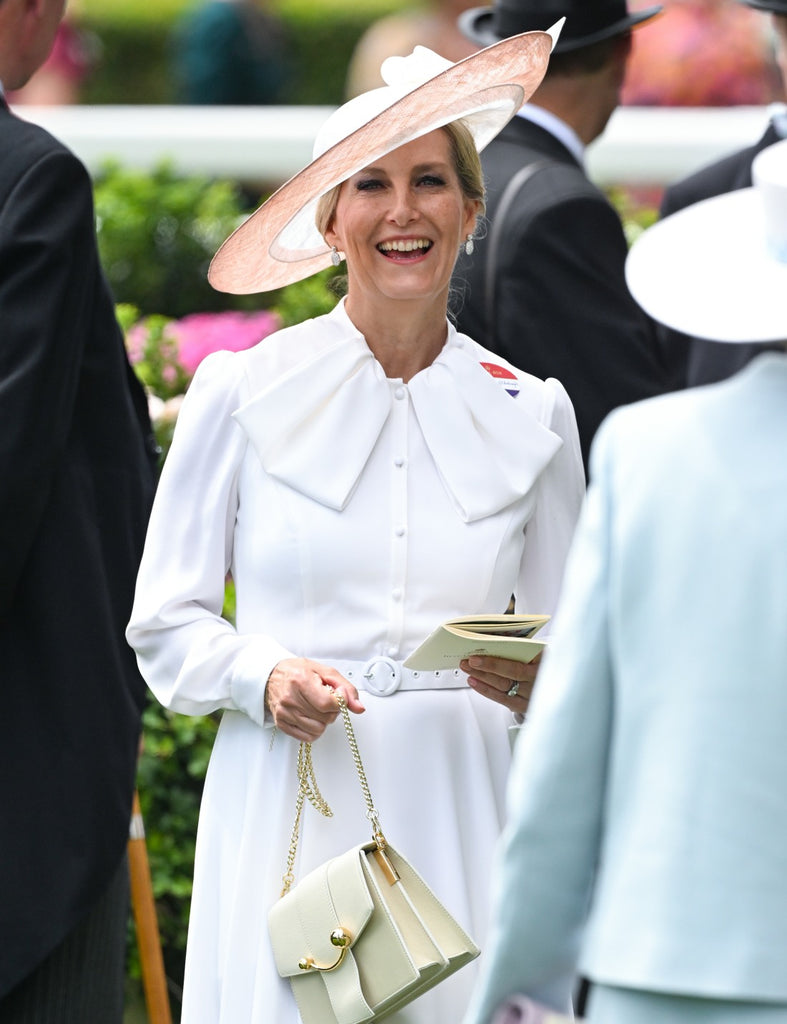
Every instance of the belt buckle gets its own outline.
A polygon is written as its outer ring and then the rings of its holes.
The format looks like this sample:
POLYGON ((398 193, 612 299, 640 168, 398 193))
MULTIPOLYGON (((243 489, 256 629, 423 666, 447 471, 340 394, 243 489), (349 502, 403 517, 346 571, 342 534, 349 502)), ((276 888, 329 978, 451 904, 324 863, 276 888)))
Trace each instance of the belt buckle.
POLYGON ((387 696, 397 691, 401 685, 402 677, 400 664, 390 658, 383 656, 377 656, 368 660, 364 665, 362 674, 367 683, 367 690, 379 696, 387 696), (380 679, 377 673, 383 668, 388 669, 380 679))

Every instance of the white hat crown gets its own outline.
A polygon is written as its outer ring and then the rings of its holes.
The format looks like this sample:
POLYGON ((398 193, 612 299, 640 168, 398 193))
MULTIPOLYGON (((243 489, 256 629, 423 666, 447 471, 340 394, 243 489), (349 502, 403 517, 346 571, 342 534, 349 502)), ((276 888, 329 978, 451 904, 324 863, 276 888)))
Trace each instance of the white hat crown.
POLYGON ((317 158, 407 94, 449 68, 452 63, 426 47, 418 45, 408 56, 389 56, 381 65, 380 73, 385 85, 368 91, 348 101, 332 113, 319 130, 314 143, 313 159, 317 158))
POLYGON ((761 151, 752 162, 752 187, 735 190, 694 203, 654 224, 636 240, 626 262, 626 279, 632 295, 651 316, 667 326, 690 337, 730 343, 781 342, 787 341, 787 224, 787 140, 782 140, 761 151))

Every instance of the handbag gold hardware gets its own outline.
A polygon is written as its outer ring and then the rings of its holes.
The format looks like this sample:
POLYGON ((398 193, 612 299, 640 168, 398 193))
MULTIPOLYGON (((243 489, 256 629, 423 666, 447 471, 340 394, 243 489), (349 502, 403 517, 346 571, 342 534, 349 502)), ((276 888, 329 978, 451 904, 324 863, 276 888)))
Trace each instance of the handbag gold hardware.
POLYGON ((305 957, 300 959, 297 966, 303 971, 312 970, 323 972, 329 972, 338 968, 342 963, 347 953, 352 940, 350 934, 340 927, 331 932, 330 939, 332 945, 340 947, 340 951, 338 959, 332 965, 326 966, 320 966, 315 963, 312 958, 305 957))
POLYGON ((372 851, 376 861, 377 861, 390 885, 393 885, 401 879, 390 858, 386 853, 385 850, 378 847, 372 851))
POLYGON ((318 866, 295 885, 293 874, 304 802, 308 799, 323 816, 332 817, 332 811, 317 787, 309 743, 300 743, 297 761, 299 789, 281 898, 270 908, 267 921, 278 974, 289 981, 303 1024, 371 1024, 382 1021, 477 957, 480 949, 449 914, 408 861, 386 841, 369 789, 345 699, 336 694, 372 829, 372 841, 361 844, 318 866))

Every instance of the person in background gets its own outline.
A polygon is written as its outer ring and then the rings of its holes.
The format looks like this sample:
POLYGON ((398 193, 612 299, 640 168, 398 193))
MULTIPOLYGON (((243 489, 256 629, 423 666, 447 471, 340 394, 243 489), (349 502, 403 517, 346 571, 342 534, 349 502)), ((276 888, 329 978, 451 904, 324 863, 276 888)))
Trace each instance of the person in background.
MULTIPOLYGON (((750 187, 752 182, 751 166, 758 153, 783 138, 787 138, 787 108, 783 103, 773 105, 769 122, 762 137, 755 143, 695 172, 665 189, 659 214, 665 217, 696 202, 734 190, 750 187)), ((670 329, 663 329, 663 338, 671 360, 678 368, 683 386, 694 386, 721 380, 738 371, 754 357, 771 346, 760 344, 729 346, 704 338, 688 338, 670 329)), ((775 40, 777 59, 785 95, 787 95, 787 0, 742 0, 747 6, 770 15, 775 40)))
POLYGON ((476 243, 474 254, 459 259, 454 284, 465 297, 457 313, 457 327, 521 368, 541 377, 554 376, 564 384, 574 404, 585 461, 593 435, 604 416, 616 406, 668 390, 668 370, 653 326, 630 296, 623 279, 627 244, 620 217, 602 191, 589 181, 583 164, 585 147, 601 134, 617 105, 631 47, 631 30, 658 15, 658 5, 630 15, 623 0, 499 0, 493 6, 471 9, 459 18, 460 28, 479 46, 516 33, 547 26, 560 14, 567 19, 543 82, 529 102, 484 152, 483 165, 488 187, 488 233, 476 243))
POLYGON ((176 27, 172 41, 177 98, 182 103, 200 105, 270 105, 284 102, 290 73, 287 42, 281 23, 267 9, 267 0, 204 0, 199 6, 188 11, 176 27))
MULTIPOLYGON (((366 831, 334 690, 346 698, 370 784, 391 842, 401 845, 453 916, 482 944, 492 849, 499 833, 510 754, 508 731, 522 721, 537 666, 483 657, 444 671, 413 671, 402 663, 442 621, 455 615, 506 611, 513 592, 518 610, 551 613, 584 488, 574 412, 562 386, 518 371, 455 329, 446 316, 451 275, 459 247, 470 244, 484 197, 478 149, 510 118, 542 77, 553 39, 540 32, 500 43, 455 65, 425 48, 385 61, 382 86, 337 108, 317 136, 314 161, 273 194, 224 244, 212 261, 209 280, 220 290, 246 294, 275 289, 346 260, 347 294, 330 313, 274 333, 244 353, 215 353, 202 362, 185 399, 157 493, 127 635, 153 693, 168 707, 188 715, 223 710, 201 807, 185 974, 182 1024, 295 1024, 300 1018, 288 983, 276 970, 266 927, 268 910, 279 896, 292 827, 300 742, 312 740, 315 774, 334 817, 307 816, 299 844, 299 877, 342 851, 366 831), (228 569, 236 586, 236 624, 221 618, 228 569)), ((397 1024, 459 1020, 473 980, 472 964, 395 1014, 397 1024)))
POLYGON ((52 49, 48 57, 21 89, 9 91, 6 98, 10 106, 25 105, 73 105, 80 101, 82 84, 96 66, 100 52, 100 42, 96 36, 81 25, 78 15, 79 6, 76 0, 71 0, 68 11, 58 27, 52 49))
MULTIPOLYGON (((766 23, 738 0, 664 0, 664 17, 657 20, 648 32, 636 34, 621 97, 622 105, 639 106, 723 107, 741 105, 756 106, 771 103, 780 91, 779 76, 766 23)), ((648 0, 633 0, 633 9, 647 5, 648 0)))
MULTIPOLYGON (((0 95, 0 571, 0 669, 4 730, 0 759, 0 1021, 4 1024, 122 1024, 128 903, 127 845, 145 689, 124 635, 153 492, 155 455, 144 393, 129 365, 113 302, 99 264, 90 177, 77 157, 42 129, 13 115, 0 95)), ((63 0, 0 0, 0 81, 4 90, 21 88, 50 51, 64 8, 63 0)))
POLYGON ((383 17, 373 23, 360 38, 353 52, 348 69, 345 90, 348 99, 383 84, 380 74, 381 63, 389 56, 409 54, 416 45, 423 45, 454 62, 468 56, 477 49, 458 28, 457 17, 472 5, 473 0, 429 0, 425 5, 409 8, 383 17))
POLYGON ((463 1024, 485 1024, 519 994, 566 1012, 577 969, 591 978, 588 1024, 787 1024, 787 750, 783 738, 787 702, 787 303, 787 140, 759 153, 753 164, 754 186, 691 205, 647 230, 633 245, 626 269, 632 294, 653 317, 673 328, 728 344, 779 342, 780 350, 760 355, 737 375, 717 384, 654 398, 614 412, 602 426, 593 445, 591 481, 569 560, 553 635, 516 750, 508 795, 509 816, 494 874, 493 918, 480 981, 463 1024))

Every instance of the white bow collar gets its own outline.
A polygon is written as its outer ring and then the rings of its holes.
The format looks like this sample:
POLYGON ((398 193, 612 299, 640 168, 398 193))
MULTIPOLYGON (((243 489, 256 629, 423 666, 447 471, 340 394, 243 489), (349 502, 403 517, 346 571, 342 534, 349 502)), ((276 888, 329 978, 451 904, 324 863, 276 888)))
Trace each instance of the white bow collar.
MULTIPOLYGON (((348 503, 392 409, 391 388, 382 368, 340 304, 324 319, 326 342, 319 354, 286 372, 234 413, 234 417, 246 432, 267 473, 301 493, 333 509, 342 510, 348 503)), ((524 496, 562 445, 562 439, 538 421, 521 396, 513 397, 483 368, 473 347, 449 322, 447 343, 435 361, 405 384, 422 433, 443 482, 463 520, 469 522, 491 515, 524 496)))

